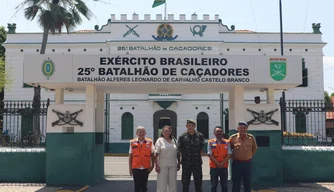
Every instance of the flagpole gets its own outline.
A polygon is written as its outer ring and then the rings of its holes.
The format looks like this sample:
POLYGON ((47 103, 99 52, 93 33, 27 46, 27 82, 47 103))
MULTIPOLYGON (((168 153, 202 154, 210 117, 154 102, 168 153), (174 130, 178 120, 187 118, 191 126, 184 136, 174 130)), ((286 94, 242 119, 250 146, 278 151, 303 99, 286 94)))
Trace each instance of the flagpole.
POLYGON ((280 25, 280 40, 281 56, 285 55, 284 54, 283 43, 283 25, 282 10, 282 2, 283 1, 279 0, 279 9, 280 25))
POLYGON ((164 20, 166 20, 167 10, 167 4, 166 6, 167 2, 166 0, 165 0, 165 1, 164 5, 165 3, 164 11, 164 20))

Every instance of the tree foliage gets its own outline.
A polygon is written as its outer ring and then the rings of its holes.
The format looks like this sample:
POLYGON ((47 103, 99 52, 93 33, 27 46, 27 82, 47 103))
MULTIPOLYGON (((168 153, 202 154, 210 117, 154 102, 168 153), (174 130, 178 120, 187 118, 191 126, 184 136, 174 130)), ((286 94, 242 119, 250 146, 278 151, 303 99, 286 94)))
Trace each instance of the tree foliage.
POLYGON ((6 40, 6 32, 4 27, 2 26, 0 26, 0 57, 3 57, 5 53, 5 47, 2 46, 2 42, 3 44, 6 40))
MULTIPOLYGON (((90 20, 93 14, 87 6, 84 0, 25 0, 16 8, 24 8, 24 14, 25 18, 29 20, 33 20, 37 19, 38 24, 44 29, 43 37, 40 54, 44 54, 45 52, 48 36, 49 33, 54 34, 61 34, 64 27, 68 33, 80 24, 82 23, 82 16, 89 20, 90 20)), ((98 0, 89 0, 92 1, 100 1, 98 0)))
POLYGON ((5 61, 4 57, 0 57, 0 92, 4 90, 5 86, 8 89, 11 84, 13 80, 10 74, 10 70, 8 66, 5 70, 5 61))
MULTIPOLYGON (((37 19, 38 24, 43 28, 43 35, 41 47, 40 54, 45 54, 46 47, 48 40, 49 33, 54 34, 61 34, 64 27, 68 34, 78 25, 82 23, 82 15, 89 20, 93 14, 92 13, 86 4, 84 0, 25 0, 17 7, 19 10, 24 7, 24 14, 25 18, 31 21, 37 19)), ((40 107, 40 102, 41 98, 40 93, 40 87, 34 87, 33 105, 36 110, 40 107)), ((40 124, 38 116, 34 120, 34 133, 38 133, 40 124)), ((100 1, 98 0, 85 0, 88 1, 100 1)))
POLYGON ((10 84, 11 80, 9 75, 8 68, 6 71, 5 66, 5 47, 2 46, 2 42, 3 44, 6 40, 6 31, 4 27, 2 26, 0 26, 0 91, 1 93, 4 89, 6 85, 7 86, 10 84))
POLYGON ((331 102, 331 97, 333 97, 334 96, 334 92, 330 94, 326 91, 324 93, 324 99, 327 103, 331 103, 332 101, 331 102))

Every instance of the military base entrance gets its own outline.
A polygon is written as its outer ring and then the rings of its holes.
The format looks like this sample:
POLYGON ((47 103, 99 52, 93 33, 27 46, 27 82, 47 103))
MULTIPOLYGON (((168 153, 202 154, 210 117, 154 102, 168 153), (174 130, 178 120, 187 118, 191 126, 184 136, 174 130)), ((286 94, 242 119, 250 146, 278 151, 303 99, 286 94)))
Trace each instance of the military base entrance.
MULTIPOLYGON (((46 184, 75 184, 92 185, 104 178, 104 149, 105 145, 104 128, 105 121, 104 109, 105 93, 140 94, 182 94, 187 93, 202 94, 228 92, 230 97, 229 106, 229 128, 235 128, 238 120, 244 120, 250 122, 249 131, 256 136, 260 147, 258 156, 254 161, 254 166, 268 164, 269 168, 263 169, 257 169, 256 180, 265 178, 268 183, 282 182, 283 176, 276 173, 282 172, 282 156, 280 152, 282 148, 281 141, 282 135, 280 123, 281 122, 280 107, 274 100, 274 91, 288 89, 302 84, 301 57, 297 56, 278 57, 274 56, 259 56, 187 55, 135 55, 127 54, 123 55, 75 54, 60 55, 56 54, 38 55, 27 53, 24 57, 24 82, 30 85, 51 89, 55 91, 55 104, 51 104, 48 108, 47 118, 46 163, 46 184), (253 104, 244 104, 244 91, 261 89, 267 92, 267 103, 253 104), (64 94, 85 93, 85 104, 64 104, 64 94)), ((178 116, 172 111, 162 110, 155 113, 153 117, 143 114, 142 118, 152 122, 155 129, 146 132, 148 137, 155 138, 159 135, 159 130, 163 124, 169 124, 174 127, 185 126, 177 122, 178 116)), ((207 123, 204 116, 199 116, 199 125, 207 123)), ((168 105, 168 103, 160 103, 160 105, 168 105)))

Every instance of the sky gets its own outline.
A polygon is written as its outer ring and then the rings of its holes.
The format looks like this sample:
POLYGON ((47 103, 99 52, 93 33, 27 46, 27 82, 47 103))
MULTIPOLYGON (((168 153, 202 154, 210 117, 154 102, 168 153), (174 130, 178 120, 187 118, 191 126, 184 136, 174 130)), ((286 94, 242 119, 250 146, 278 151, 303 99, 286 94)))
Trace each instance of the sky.
MULTIPOLYGON (((201 19, 202 14, 208 14, 213 18, 215 14, 219 15, 225 25, 235 25, 237 30, 246 29, 261 32, 279 32, 280 28, 279 23, 279 0, 184 0, 167 0, 167 13, 177 15, 182 14, 186 14, 188 19, 195 11, 201 19)), ((324 53, 324 89, 330 93, 334 92, 334 0, 282 0, 283 24, 283 32, 312 32, 312 23, 321 23, 322 40, 328 44, 323 48, 324 53)), ((144 18, 144 14, 150 14, 152 15, 164 13, 164 5, 152 9, 153 0, 100 0, 103 2, 95 2, 92 0, 85 0, 94 14, 94 18, 89 21, 85 20, 76 30, 86 29, 93 30, 96 24, 100 26, 106 24, 111 14, 115 14, 118 19, 121 14, 127 14, 130 18, 134 12, 138 14, 140 19, 144 18)), ((29 21, 24 18, 23 13, 23 9, 19 10, 15 8, 24 0, 0 0, 0 26, 7 26, 7 23, 17 23, 17 32, 43 32, 36 21, 29 21)))

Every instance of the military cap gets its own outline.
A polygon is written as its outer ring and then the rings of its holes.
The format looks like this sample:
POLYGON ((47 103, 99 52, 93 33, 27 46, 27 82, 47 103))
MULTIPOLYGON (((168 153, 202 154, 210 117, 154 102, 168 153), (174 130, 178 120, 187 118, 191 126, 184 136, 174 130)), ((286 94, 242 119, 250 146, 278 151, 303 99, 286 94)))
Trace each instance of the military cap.
POLYGON ((187 121, 187 125, 189 123, 197 124, 196 123, 194 120, 190 119, 188 119, 187 121))
POLYGON ((244 121, 239 121, 238 124, 238 126, 242 126, 243 125, 247 127, 248 127, 248 123, 244 121))

